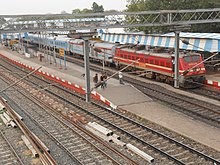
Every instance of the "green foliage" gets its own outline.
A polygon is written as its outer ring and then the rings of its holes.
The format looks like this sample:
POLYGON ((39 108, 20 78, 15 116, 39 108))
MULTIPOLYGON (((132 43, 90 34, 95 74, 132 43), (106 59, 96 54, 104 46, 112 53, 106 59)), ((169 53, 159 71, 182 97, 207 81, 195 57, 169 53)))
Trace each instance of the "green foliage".
POLYGON ((93 2, 92 7, 92 9, 93 13, 97 13, 104 12, 104 9, 102 5, 99 6, 96 2, 93 2))
MULTIPOLYGON (((220 7, 220 3, 219 0, 127 0, 128 3, 127 8, 125 11, 130 12, 144 11, 165 10, 175 10, 194 9, 201 9, 216 8, 220 7)), ((220 32, 220 23, 214 23, 212 24, 204 24, 192 25, 191 30, 193 32, 220 32)), ((126 30, 139 31, 143 31, 146 33, 155 33, 168 32, 170 28, 171 27, 140 27, 136 28, 129 28, 126 30)), ((132 19, 126 16, 126 19, 129 23, 132 19)), ((140 17, 141 18, 137 18, 140 20, 144 19, 140 17)))
POLYGON ((81 10, 82 9, 76 9, 72 10, 72 14, 80 14, 91 13, 95 13, 104 12, 104 9, 102 5, 99 5, 95 2, 93 2, 91 9, 89 9, 85 8, 81 10))

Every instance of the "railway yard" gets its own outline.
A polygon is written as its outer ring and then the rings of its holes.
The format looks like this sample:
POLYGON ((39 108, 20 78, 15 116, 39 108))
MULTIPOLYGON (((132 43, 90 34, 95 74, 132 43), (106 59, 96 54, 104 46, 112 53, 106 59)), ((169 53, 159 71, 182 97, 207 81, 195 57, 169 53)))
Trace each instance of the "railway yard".
MULTIPOLYGON (((175 89, 170 85, 155 81, 145 79, 136 75, 124 72, 124 85, 119 84, 116 75, 106 83, 108 84, 106 89, 98 88, 94 90, 102 96, 98 98, 93 97, 90 103, 86 102, 84 93, 78 89, 74 90, 75 87, 84 86, 85 79, 82 75, 84 72, 83 61, 78 59, 68 57, 67 70, 62 69, 49 64, 46 60, 46 56, 42 61, 36 58, 27 58, 0 45, 1 95, 0 102, 2 107, 1 114, 7 113, 17 125, 17 128, 7 127, 1 119, 0 150, 0 164, 64 164, 68 165, 77 164, 156 164, 160 165, 177 164, 203 164, 207 165, 220 164, 220 105, 219 101, 220 95, 220 90, 214 87, 206 86, 194 89, 175 89), (32 150, 27 149, 20 137, 24 134, 32 146, 32 150), (104 97, 111 103, 109 107, 104 100, 104 97), (49 74, 61 77, 54 80, 54 76, 48 77, 49 74), (77 84, 73 89, 71 82, 77 84), (34 157, 30 152, 36 152, 34 157), (129 93, 128 90, 136 92, 129 93), (41 71, 36 70, 38 67, 41 71)), ((90 63, 91 74, 100 73, 103 68, 95 63, 90 63)), ((108 76, 115 74, 116 68, 104 68, 108 76)))

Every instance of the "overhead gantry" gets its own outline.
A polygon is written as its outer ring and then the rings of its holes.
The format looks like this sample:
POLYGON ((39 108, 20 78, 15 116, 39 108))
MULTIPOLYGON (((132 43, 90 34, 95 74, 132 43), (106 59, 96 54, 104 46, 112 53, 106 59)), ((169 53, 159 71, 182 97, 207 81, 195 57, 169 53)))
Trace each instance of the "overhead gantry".
POLYGON ((128 27, 155 26, 187 25, 194 24, 209 23, 220 22, 220 8, 216 8, 212 9, 208 9, 186 10, 169 10, 151 11, 129 12, 115 12, 111 13, 107 12, 101 13, 79 14, 50 14, 18 15, 0 15, 0 33, 12 33, 33 32, 56 31, 66 31, 77 30, 92 29, 115 28, 130 28, 128 27))

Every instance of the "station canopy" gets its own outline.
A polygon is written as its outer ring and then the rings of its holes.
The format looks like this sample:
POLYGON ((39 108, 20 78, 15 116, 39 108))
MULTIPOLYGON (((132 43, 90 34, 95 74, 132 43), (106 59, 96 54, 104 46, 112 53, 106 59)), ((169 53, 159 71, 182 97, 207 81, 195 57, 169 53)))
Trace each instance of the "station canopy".
MULTIPOLYGON (((162 47, 171 48, 175 48, 175 34, 173 33, 169 33, 161 35, 153 35, 133 34, 122 34, 108 33, 104 33, 100 36, 102 40, 115 43, 116 42, 123 44, 127 43, 145 45, 149 46, 162 47)), ((180 40, 186 40, 191 44, 187 45, 180 41, 180 49, 187 50, 201 51, 216 52, 220 52, 220 33, 191 33, 181 32, 180 35, 180 40)))

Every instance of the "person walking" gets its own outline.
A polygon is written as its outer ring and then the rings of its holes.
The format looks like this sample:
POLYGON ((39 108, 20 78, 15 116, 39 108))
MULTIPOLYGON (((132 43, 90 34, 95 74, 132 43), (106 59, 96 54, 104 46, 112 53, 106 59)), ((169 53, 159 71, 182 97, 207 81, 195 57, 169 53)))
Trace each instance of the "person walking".
POLYGON ((122 72, 119 72, 119 82, 120 84, 124 84, 123 81, 122 77, 123 78, 122 72))

